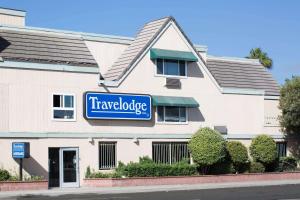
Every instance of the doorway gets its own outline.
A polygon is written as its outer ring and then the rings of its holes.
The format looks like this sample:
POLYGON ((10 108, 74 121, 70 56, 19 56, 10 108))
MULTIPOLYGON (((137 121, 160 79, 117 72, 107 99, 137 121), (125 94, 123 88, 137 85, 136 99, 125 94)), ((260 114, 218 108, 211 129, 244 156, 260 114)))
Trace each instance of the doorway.
POLYGON ((79 187, 79 169, 78 148, 49 148, 49 187, 79 187))

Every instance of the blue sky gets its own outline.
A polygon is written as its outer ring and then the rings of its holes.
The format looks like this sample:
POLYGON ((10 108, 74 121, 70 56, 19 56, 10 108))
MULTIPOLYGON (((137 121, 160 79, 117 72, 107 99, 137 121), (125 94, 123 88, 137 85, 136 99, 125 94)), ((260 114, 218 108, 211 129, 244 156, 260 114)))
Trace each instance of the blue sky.
POLYGON ((0 7, 4 7, 27 10, 27 25, 31 26, 89 32, 127 36, 134 36, 144 23, 151 20, 170 15, 174 16, 193 43, 197 44, 208 45, 208 50, 210 55, 241 57, 248 55, 250 49, 256 47, 260 47, 267 52, 274 62, 273 68, 271 72, 279 83, 282 84, 286 78, 290 78, 294 75, 300 75, 300 1, 292 0, 281 1, 281 0, 251 0, 246 1, 236 0, 151 0, 146 1, 138 0, 111 0, 107 1, 97 0, 51 0, 46 1, 36 0, 0 0, 0 7))

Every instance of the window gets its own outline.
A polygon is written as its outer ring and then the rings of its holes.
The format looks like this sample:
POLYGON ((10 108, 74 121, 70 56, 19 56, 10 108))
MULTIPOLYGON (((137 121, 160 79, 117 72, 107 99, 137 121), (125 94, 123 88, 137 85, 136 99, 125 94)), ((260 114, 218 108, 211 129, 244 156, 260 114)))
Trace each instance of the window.
POLYGON ((187 111, 186 107, 182 107, 164 106, 157 106, 157 121, 160 122, 169 122, 186 123, 187 121, 187 111))
POLYGON ((99 145, 99 169, 112 169, 116 167, 116 143, 114 142, 100 142, 99 145))
POLYGON ((157 59, 156 61, 157 69, 156 73, 159 75, 174 76, 186 76, 187 72, 186 61, 172 60, 161 59, 157 59))
POLYGON ((179 162, 183 160, 183 159, 187 159, 190 160, 190 154, 188 150, 187 143, 188 142, 154 142, 152 145, 152 158, 154 162, 158 163, 171 164, 179 162))
POLYGON ((286 157, 287 151, 287 143, 285 142, 277 142, 276 145, 277 151, 277 155, 279 158, 282 157, 286 157))
POLYGON ((53 97, 53 119, 57 120, 70 121, 74 121, 75 119, 75 100, 74 95, 68 95, 58 94, 54 94, 53 97))

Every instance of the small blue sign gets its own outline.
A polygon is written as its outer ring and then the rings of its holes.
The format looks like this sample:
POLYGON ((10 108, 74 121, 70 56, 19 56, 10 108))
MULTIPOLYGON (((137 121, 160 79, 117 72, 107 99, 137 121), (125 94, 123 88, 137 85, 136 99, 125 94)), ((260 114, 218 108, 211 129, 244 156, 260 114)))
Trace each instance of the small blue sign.
POLYGON ((149 95, 130 94, 114 93, 105 93, 89 92, 85 92, 85 115, 86 119, 115 119, 138 120, 151 120, 151 96, 149 95))
POLYGON ((12 145, 12 157, 15 158, 28 158, 29 156, 29 143, 27 142, 13 142, 12 145))

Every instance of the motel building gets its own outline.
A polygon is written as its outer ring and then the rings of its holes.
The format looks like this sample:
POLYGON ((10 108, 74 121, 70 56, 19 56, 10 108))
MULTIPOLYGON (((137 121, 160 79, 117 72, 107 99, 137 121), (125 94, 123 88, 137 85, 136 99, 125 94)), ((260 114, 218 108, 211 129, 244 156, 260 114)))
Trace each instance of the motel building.
POLYGON ((238 140, 249 146, 252 138, 263 133, 272 136, 277 143, 278 152, 282 157, 288 153, 288 146, 280 130, 278 119, 280 112, 278 108, 279 86, 269 72, 256 60, 241 58, 210 56, 207 47, 192 43, 188 36, 173 17, 166 17, 145 23, 133 38, 127 37, 29 27, 25 25, 26 12, 18 10, 0 8, 0 167, 8 170, 14 174, 18 174, 20 158, 26 157, 22 160, 23 176, 35 175, 42 176, 49 180, 49 187, 79 187, 82 183, 88 166, 95 171, 101 170, 105 171, 114 169, 120 161, 127 163, 131 161, 138 161, 140 156, 148 156, 157 162, 173 163, 188 155, 187 142, 200 127, 209 127, 218 131, 228 140, 238 140))

